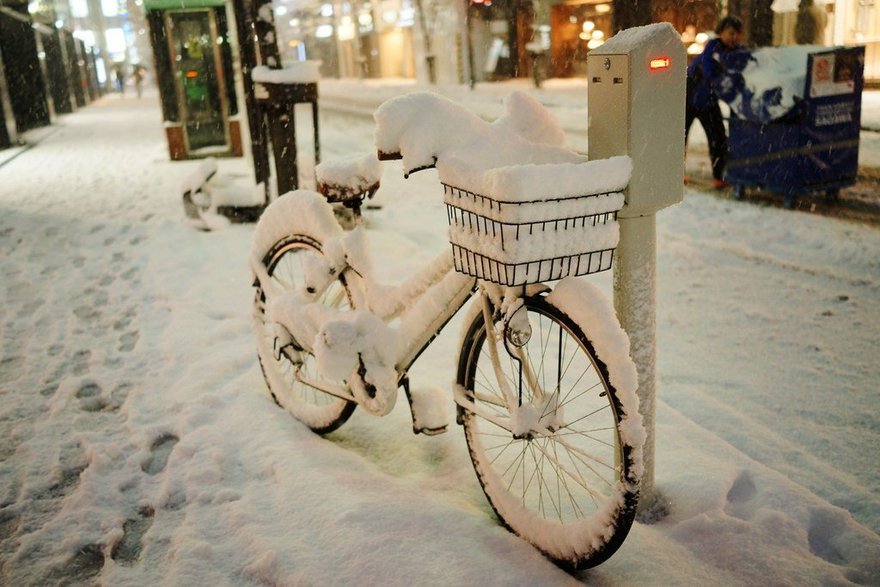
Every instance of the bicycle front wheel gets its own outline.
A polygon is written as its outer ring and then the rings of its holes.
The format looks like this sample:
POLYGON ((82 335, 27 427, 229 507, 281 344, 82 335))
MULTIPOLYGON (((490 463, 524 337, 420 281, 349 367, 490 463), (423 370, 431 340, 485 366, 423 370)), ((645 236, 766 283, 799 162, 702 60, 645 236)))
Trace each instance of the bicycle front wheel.
POLYGON ((641 436, 621 427, 626 415, 606 366, 600 359, 582 324, 572 319, 566 309, 540 295, 524 298, 532 333, 530 341, 518 351, 510 352, 499 342, 496 346, 501 375, 517 398, 514 409, 509 411, 493 360, 482 311, 476 312, 465 333, 459 359, 458 382, 463 388, 466 401, 458 408, 473 466, 487 498, 501 521, 513 532, 528 541, 561 566, 572 569, 588 568, 603 562, 620 547, 633 522, 638 498, 638 482, 641 472, 641 436))

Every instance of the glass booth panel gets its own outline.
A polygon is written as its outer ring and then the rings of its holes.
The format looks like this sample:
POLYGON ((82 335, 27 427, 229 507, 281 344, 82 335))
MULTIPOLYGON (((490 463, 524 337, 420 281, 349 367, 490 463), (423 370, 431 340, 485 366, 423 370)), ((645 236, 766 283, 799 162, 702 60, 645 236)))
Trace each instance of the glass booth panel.
POLYGON ((217 43, 216 24, 212 10, 186 10, 182 11, 167 11, 166 16, 166 26, 171 53, 171 60, 180 110, 189 152, 208 147, 229 147, 226 131, 226 98, 221 89, 222 66, 217 43))

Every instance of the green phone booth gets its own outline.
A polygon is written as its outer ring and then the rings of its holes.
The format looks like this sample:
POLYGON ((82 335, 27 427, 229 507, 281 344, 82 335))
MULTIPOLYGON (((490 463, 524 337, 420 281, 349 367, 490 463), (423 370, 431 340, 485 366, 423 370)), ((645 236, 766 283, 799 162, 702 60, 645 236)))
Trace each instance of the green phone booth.
POLYGON ((229 44, 228 22, 225 4, 222 0, 147 0, 144 4, 147 12, 170 157, 175 160, 212 156, 241 156, 242 150, 237 100, 233 76, 231 48, 229 44))

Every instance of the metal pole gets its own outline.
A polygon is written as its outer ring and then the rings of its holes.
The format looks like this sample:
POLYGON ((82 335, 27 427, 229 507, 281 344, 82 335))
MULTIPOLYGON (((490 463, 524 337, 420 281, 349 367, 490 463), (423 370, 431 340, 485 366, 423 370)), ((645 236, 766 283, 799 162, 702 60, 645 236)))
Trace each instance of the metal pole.
POLYGON ((470 1, 468 0, 465 9, 465 24, 467 41, 468 71, 469 78, 468 83, 470 89, 474 89, 476 81, 474 59, 474 53, 472 36, 471 11, 470 1))
POLYGON ((254 19, 251 12, 252 4, 245 0, 233 0, 233 9, 235 14, 245 101, 245 106, 251 140, 251 149, 256 183, 264 186, 265 202, 269 201, 269 181, 270 175, 267 139, 262 117, 254 92, 252 77, 252 71, 257 63, 257 54, 254 29, 254 19))
POLYGON ((651 215, 619 218, 620 238, 613 269, 614 303, 617 314, 622 326, 630 337, 631 355, 638 369, 640 410, 647 436, 643 451, 645 470, 641 484, 640 511, 650 509, 653 503, 654 471, 655 396, 656 380, 655 364, 656 350, 656 215, 651 215))

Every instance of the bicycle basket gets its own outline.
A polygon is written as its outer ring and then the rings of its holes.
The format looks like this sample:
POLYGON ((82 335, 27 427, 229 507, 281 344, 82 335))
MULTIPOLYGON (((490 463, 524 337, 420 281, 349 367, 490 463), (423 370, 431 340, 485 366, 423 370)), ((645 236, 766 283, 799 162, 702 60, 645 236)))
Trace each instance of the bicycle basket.
POLYGON ((524 201, 503 200, 479 194, 443 182, 449 227, 449 236, 453 251, 454 266, 457 271, 484 280, 508 286, 528 284, 594 273, 611 268, 613 255, 619 237, 617 214, 624 202, 621 192, 608 192, 524 201))

